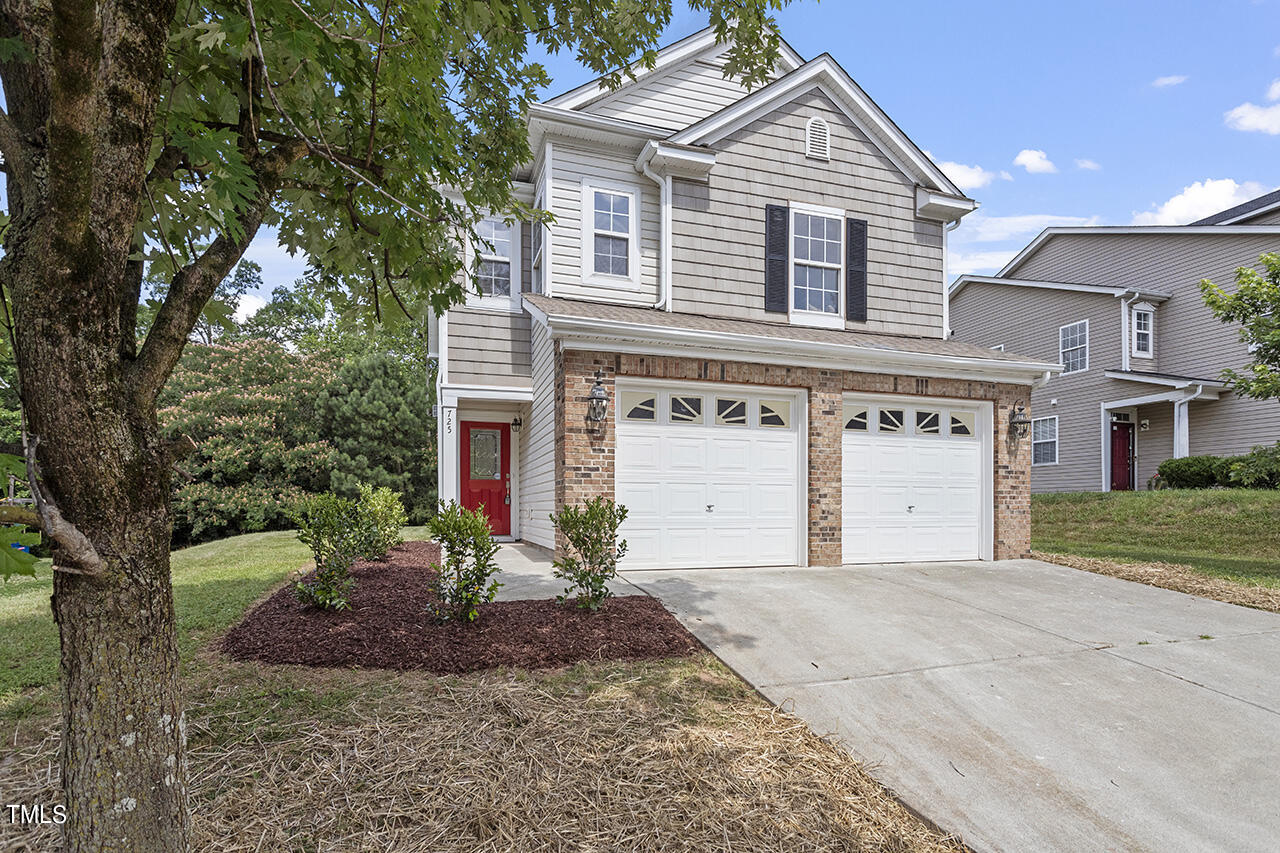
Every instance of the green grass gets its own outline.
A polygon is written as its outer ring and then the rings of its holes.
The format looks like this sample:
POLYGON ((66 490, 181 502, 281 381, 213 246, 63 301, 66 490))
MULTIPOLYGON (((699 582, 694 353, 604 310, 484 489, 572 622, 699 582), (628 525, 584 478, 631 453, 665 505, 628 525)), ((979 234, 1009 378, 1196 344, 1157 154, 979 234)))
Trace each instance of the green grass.
POLYGON ((1202 573, 1245 583, 1280 587, 1280 490, 1227 489, 1223 490, 1168 490, 1149 492, 1076 493, 1035 495, 1032 502, 1032 547, 1037 550, 1130 562, 1156 561, 1188 565, 1202 573))

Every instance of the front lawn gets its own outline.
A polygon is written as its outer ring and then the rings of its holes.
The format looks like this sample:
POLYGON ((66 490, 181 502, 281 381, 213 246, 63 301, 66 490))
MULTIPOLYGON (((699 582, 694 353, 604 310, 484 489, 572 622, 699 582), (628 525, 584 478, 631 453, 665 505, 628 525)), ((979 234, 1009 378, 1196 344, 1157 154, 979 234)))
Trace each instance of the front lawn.
POLYGON ((1032 546, 1037 551, 1069 554, 1127 562, 1154 562, 1186 565, 1200 573, 1246 584, 1280 587, 1280 490, 1213 489, 1139 492, 1044 494, 1032 498, 1032 546))

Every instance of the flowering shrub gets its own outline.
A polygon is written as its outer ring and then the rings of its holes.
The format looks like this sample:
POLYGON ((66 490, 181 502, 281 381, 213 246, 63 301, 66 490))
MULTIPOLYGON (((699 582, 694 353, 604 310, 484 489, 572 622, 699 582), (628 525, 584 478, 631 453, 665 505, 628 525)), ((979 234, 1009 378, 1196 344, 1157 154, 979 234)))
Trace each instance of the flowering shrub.
POLYGON ((627 543, 616 536, 627 515, 626 507, 604 497, 596 497, 580 507, 566 505, 551 517, 552 524, 566 537, 569 548, 565 557, 553 562, 555 576, 571 583, 557 599, 563 603, 572 597, 580 608, 595 612, 611 594, 607 584, 617 576, 617 563, 626 553, 627 543))
POLYGON ((455 500, 441 505, 437 513, 428 523, 432 538, 441 546, 441 563, 431 565, 435 573, 431 586, 437 600, 428 607, 440 622, 455 618, 469 623, 478 617, 478 604, 493 601, 501 584, 492 578, 500 569, 493 558, 500 546, 494 541, 486 515, 481 511, 473 511, 463 508, 455 500))

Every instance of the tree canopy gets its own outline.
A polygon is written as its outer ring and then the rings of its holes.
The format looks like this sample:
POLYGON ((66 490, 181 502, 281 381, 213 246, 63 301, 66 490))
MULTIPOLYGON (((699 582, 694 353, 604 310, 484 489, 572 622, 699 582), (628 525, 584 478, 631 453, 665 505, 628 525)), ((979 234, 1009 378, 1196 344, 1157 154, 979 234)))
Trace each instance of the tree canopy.
POLYGON ((1213 315, 1223 323, 1241 323, 1240 338, 1249 345, 1252 362, 1241 370, 1226 369, 1223 376, 1239 394, 1255 398, 1280 398, 1280 254, 1270 253, 1260 256, 1261 271, 1253 267, 1237 268, 1235 293, 1228 293, 1208 279, 1201 282, 1202 296, 1213 315))

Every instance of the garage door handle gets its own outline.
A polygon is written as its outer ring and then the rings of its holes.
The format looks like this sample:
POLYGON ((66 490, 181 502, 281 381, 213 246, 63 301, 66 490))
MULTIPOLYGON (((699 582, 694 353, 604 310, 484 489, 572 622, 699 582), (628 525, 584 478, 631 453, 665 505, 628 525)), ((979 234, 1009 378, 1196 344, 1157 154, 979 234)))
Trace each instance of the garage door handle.
POLYGON ((912 513, 914 510, 914 505, 908 505, 907 509, 908 513, 912 513))
POLYGON ((713 504, 706 505, 707 509, 705 510, 710 514, 713 510, 713 504))

